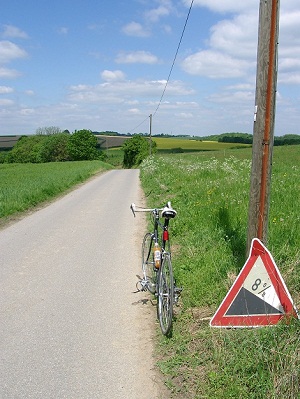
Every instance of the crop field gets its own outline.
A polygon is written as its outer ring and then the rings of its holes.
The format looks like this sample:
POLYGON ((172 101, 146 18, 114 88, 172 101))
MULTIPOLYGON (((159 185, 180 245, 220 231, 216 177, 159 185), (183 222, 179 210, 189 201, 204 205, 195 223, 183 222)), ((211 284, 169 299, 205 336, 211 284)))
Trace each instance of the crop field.
MULTIPOLYGON (((222 301, 245 262, 251 158, 251 148, 191 154, 177 154, 157 155, 144 161, 141 167, 142 184, 149 206, 161 206, 170 199, 179 216, 171 222, 172 256, 177 286, 184 286, 181 301, 175 313, 175 320, 172 336, 168 338, 161 337, 158 327, 159 346, 157 352, 159 368, 164 374, 173 398, 199 399, 204 398, 222 399, 227 398, 267 399, 300 398, 300 322, 296 319, 270 327, 254 329, 216 329, 209 327, 209 321, 222 301)), ((268 241, 267 245, 282 275, 297 308, 300 309, 300 217, 299 213, 300 203, 300 146, 274 147, 268 241)))
MULTIPOLYGON (((251 147, 247 144, 225 143, 214 141, 203 141, 184 138, 164 138, 154 137, 152 141, 156 141, 158 153, 190 153, 194 152, 215 151, 226 151, 231 149, 242 148, 240 149, 251 147)), ((116 167, 122 166, 123 158, 124 154, 121 147, 114 147, 112 146, 107 148, 109 149, 102 148, 105 152, 107 156, 107 161, 116 167)), ((116 140, 115 144, 120 142, 116 140)))
MULTIPOLYGON (((185 151, 210 151, 230 149, 237 148, 246 148, 252 146, 248 144, 230 143, 225 143, 214 141, 202 141, 194 139, 185 138, 167 137, 152 137, 152 140, 156 142, 158 151, 169 151, 181 149, 185 151)), ((103 136, 99 136, 98 139, 101 144, 101 148, 103 150, 112 148, 121 147, 124 142, 131 138, 125 137, 103 136)))
POLYGON ((179 149, 191 151, 209 151, 229 149, 235 148, 239 148, 250 147, 246 144, 228 143, 220 143, 216 141, 202 141, 190 139, 182 138, 165 138, 153 137, 153 141, 155 141, 157 145, 157 150, 173 150, 179 149))
POLYGON ((109 168, 110 166, 100 161, 82 161, 78 162, 70 162, 58 163, 58 162, 39 164, 0 164, 0 219, 29 209, 44 201, 52 198, 58 195, 74 185, 83 181, 94 174, 109 168))

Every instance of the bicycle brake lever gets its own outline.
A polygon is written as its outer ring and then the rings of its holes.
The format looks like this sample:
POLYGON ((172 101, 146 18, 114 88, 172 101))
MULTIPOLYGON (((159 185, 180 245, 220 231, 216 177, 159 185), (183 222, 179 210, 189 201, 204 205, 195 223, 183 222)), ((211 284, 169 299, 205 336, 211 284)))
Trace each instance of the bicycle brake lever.
POLYGON ((135 212, 135 205, 133 202, 130 207, 130 209, 131 209, 134 216, 135 217, 136 217, 135 212))

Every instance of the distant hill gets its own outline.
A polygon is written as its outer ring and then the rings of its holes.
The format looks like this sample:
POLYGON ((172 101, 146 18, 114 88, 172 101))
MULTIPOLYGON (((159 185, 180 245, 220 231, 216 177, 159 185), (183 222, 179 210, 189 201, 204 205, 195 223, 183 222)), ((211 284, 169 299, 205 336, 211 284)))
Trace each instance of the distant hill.
MULTIPOLYGON (((230 132, 228 133, 224 133, 217 135, 202 136, 182 135, 173 135, 161 133, 162 134, 154 134, 153 137, 162 138, 171 138, 202 141, 213 141, 223 143, 252 144, 253 139, 253 135, 248 133, 230 132)), ((131 138, 134 134, 128 133, 124 134, 112 131, 99 132, 95 131, 92 133, 97 136, 99 147, 103 149, 122 146, 125 140, 131 138)), ((274 141, 275 146, 300 144, 300 135, 294 134, 287 134, 282 136, 275 136, 274 141)), ((21 136, 19 134, 14 136, 0 136, 0 151, 8 151, 12 149, 21 136)), ((149 133, 138 133, 144 136, 149 136, 149 133)))

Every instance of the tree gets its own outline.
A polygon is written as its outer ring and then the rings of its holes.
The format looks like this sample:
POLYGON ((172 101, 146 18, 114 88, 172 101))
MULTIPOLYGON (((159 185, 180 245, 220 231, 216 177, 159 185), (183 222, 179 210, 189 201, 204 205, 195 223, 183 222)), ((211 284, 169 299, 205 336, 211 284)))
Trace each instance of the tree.
POLYGON ((40 150, 39 155, 40 162, 55 162, 68 161, 70 158, 68 150, 68 143, 70 136, 68 133, 59 133, 44 137, 40 150))
MULTIPOLYGON (((149 155, 150 149, 150 144, 149 139, 145 138, 140 135, 135 135, 130 139, 125 141, 122 147, 124 151, 123 166, 129 168, 140 165, 141 162, 149 155)), ((152 140, 152 150, 151 148, 152 153, 156 153, 156 143, 152 140)))
POLYGON ((59 127, 55 126, 51 126, 47 127, 40 127, 37 129, 36 130, 36 135, 51 135, 61 133, 61 129, 59 127))
POLYGON ((67 146, 70 158, 70 160, 90 160, 99 159, 102 157, 100 152, 97 149, 97 139, 90 130, 87 130, 83 130, 75 131, 69 138, 67 146))
POLYGON ((44 136, 22 136, 18 141, 11 151, 9 152, 8 157, 8 162, 17 163, 36 163, 41 162, 39 155, 43 142, 45 138, 44 136))

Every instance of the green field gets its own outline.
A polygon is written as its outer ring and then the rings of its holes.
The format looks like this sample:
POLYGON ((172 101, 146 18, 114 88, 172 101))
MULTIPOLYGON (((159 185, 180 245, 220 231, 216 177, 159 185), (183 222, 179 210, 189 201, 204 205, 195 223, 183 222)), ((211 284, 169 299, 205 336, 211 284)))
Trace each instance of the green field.
POLYGON ((239 148, 250 147, 246 144, 228 143, 220 143, 216 141, 202 141, 193 139, 179 138, 165 138, 153 137, 153 139, 157 144, 157 148, 160 152, 160 150, 168 150, 181 149, 187 151, 209 151, 222 150, 235 148, 239 148))
POLYGON ((94 174, 109 169, 110 166, 100 161, 82 161, 78 162, 59 162, 36 164, 0 164, 0 219, 21 212, 25 211, 39 204, 60 194, 76 184, 84 181, 94 174))
MULTIPOLYGON (((215 141, 203 141, 184 138, 163 138, 155 137, 152 139, 156 142, 157 146, 158 153, 186 153, 212 151, 220 151, 225 152, 228 150, 237 148, 241 149, 251 147, 247 144, 227 143, 223 143, 215 141)), ((124 153, 121 147, 116 148, 110 148, 104 151, 107 156, 107 162, 117 167, 122 167, 123 157, 124 153)))
MULTIPOLYGON (((158 155, 144 161, 141 167, 142 185, 150 206, 162 206, 169 199, 179 215, 171 224, 174 269, 177 285, 184 287, 180 308, 176 308, 176 315, 172 337, 167 339, 162 337, 157 351, 159 367, 166 377, 166 382, 172 391, 173 398, 211 398, 215 399, 234 398, 260 399, 271 398, 300 398, 300 323, 296 320, 287 325, 283 323, 274 327, 240 330, 213 329, 209 327, 209 321, 225 296, 245 261, 251 155, 250 149, 191 154, 158 155)), ((298 309, 300 305, 300 215, 299 182, 300 146, 285 146, 274 148, 268 248, 271 252, 293 298, 298 309)))

